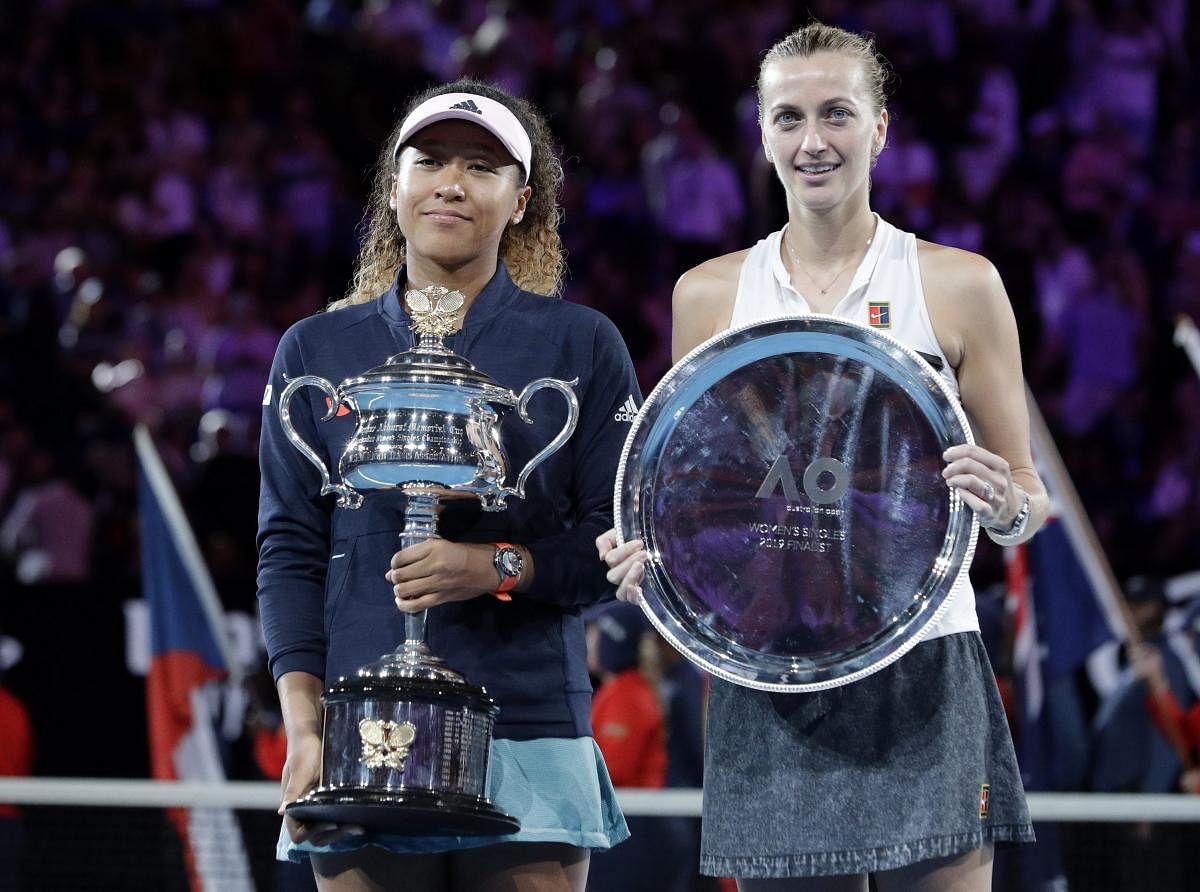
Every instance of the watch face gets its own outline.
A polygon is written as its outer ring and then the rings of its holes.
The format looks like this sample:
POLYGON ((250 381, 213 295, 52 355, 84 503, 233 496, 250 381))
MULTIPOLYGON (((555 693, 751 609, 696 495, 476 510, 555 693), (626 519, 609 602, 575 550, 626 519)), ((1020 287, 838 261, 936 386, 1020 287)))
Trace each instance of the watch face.
POLYGON ((521 571, 523 562, 520 553, 514 549, 502 549, 498 554, 496 558, 496 564, 501 571, 508 576, 518 576, 521 571))

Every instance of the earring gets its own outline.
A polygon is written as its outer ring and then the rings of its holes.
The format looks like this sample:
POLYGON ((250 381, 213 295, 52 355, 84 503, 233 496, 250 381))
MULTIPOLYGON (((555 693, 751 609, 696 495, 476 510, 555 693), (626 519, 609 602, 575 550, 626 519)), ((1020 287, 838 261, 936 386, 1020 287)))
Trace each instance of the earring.
POLYGON ((514 225, 518 224, 522 219, 524 215, 518 214, 512 217, 510 223, 514 225))

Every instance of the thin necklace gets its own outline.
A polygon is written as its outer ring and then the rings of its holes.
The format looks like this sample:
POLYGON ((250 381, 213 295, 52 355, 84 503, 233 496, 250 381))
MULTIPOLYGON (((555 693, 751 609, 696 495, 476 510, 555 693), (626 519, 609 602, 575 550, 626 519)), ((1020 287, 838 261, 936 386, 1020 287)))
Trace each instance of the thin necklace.
MULTIPOLYGON (((849 261, 839 269, 833 278, 822 288, 800 260, 793 248, 784 237, 784 244, 794 263, 807 278, 816 286, 821 295, 826 295, 832 286, 839 280, 841 276, 857 258, 854 254, 849 261)), ((865 241, 865 247, 869 248, 873 240, 873 234, 865 241)))

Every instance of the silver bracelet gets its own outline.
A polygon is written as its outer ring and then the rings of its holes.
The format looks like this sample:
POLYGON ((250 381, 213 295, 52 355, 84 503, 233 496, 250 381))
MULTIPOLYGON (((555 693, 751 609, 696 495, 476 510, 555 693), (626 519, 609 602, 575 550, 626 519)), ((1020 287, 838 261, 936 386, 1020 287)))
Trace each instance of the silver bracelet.
POLYGON ((984 527, 987 534, 995 543, 1003 545, 1012 544, 1022 536, 1026 528, 1031 509, 1031 501, 1028 492, 1026 492, 1021 506, 1007 530, 999 531, 989 527, 984 527))

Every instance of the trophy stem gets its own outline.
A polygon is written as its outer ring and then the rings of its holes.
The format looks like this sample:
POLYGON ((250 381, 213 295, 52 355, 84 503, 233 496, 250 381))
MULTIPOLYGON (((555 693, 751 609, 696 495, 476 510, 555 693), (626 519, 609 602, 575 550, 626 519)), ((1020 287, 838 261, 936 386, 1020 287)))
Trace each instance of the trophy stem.
POLYGON ((409 649, 410 645, 427 649, 424 644, 426 620, 428 613, 428 609, 415 613, 405 615, 405 650, 409 649))
MULTIPOLYGON (((440 537, 436 530, 438 516, 442 507, 436 494, 418 493, 408 495, 405 513, 405 525, 400 535, 402 549, 427 540, 440 537)), ((426 667, 441 662, 432 654, 425 641, 425 632, 428 609, 405 615, 405 641, 397 655, 401 663, 413 668, 420 666, 426 667)))

